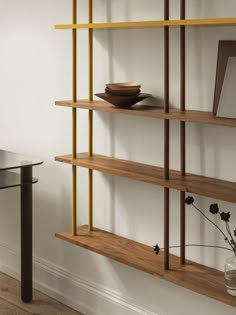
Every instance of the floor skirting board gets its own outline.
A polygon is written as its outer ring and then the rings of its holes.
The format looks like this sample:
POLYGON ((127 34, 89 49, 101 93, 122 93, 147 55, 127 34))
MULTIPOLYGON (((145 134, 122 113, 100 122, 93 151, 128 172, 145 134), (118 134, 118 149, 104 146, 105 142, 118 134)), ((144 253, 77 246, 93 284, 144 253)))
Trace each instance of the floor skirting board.
MULTIPOLYGON (((57 265, 39 257, 33 257, 34 283, 34 288, 67 305, 87 315, 153 315, 159 315, 137 304, 118 293, 90 281, 83 279, 67 270, 57 265)), ((0 271, 5 273, 17 279, 20 279, 20 252, 11 248, 6 244, 0 242, 0 271)))

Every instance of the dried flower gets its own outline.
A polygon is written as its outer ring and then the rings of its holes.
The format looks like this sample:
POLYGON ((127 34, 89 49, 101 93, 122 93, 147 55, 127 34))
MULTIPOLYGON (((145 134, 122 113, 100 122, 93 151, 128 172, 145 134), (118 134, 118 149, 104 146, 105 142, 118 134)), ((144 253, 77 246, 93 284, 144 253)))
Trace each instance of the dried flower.
POLYGON ((230 216, 230 212, 225 213, 227 212, 222 212, 221 214, 220 212, 221 220, 222 220, 226 222, 229 222, 230 216))
MULTIPOLYGON (((225 232, 214 222, 200 209, 196 206, 194 202, 194 198, 192 196, 188 196, 187 198, 186 196, 185 202, 187 205, 191 205, 208 221, 213 225, 214 225, 224 238, 229 247, 225 247, 213 245, 199 244, 185 244, 185 246, 193 246, 210 247, 219 248, 231 251, 236 255, 236 229, 232 231, 230 228, 229 224, 230 218, 231 216, 229 211, 227 212, 220 212, 219 208, 217 203, 211 204, 209 208, 210 213, 215 215, 216 213, 220 216, 222 221, 224 221, 226 230, 225 232)), ((160 251, 160 247, 157 243, 154 247, 154 252, 158 255, 160 251)), ((169 246, 169 248, 174 248, 181 247, 178 245, 174 245, 176 246, 169 246)))
POLYGON ((159 254, 160 250, 160 248, 158 244, 154 245, 156 246, 152 246, 154 247, 154 251, 156 254, 157 256, 159 254))
POLYGON ((189 205, 190 205, 194 202, 194 198, 192 196, 188 196, 187 198, 186 196, 185 203, 189 205))
POLYGON ((213 204, 211 204, 209 208, 209 211, 213 214, 217 214, 219 212, 219 208, 217 203, 213 204))
MULTIPOLYGON (((225 222, 225 224, 226 232, 225 232, 215 223, 201 210, 192 202, 193 203, 190 203, 201 215, 218 229, 218 230, 223 236, 225 241, 227 242, 231 249, 235 254, 236 256, 236 239, 234 239, 232 235, 233 233, 235 237, 236 235, 236 228, 232 233, 228 222, 230 221, 231 214, 230 216, 230 211, 226 212, 220 212, 218 205, 219 204, 211 204, 209 208, 209 211, 213 214, 218 214, 221 218, 221 220, 225 222)), ((191 201, 192 196, 188 196, 189 200, 191 201)))

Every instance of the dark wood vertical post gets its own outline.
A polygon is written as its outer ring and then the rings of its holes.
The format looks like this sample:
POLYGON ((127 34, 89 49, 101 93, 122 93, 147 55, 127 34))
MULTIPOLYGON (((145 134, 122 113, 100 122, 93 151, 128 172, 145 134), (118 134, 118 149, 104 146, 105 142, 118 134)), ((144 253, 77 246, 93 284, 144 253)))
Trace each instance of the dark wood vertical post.
MULTIPOLYGON (((185 111, 185 98, 186 92, 185 63, 185 26, 181 26, 180 29, 180 107, 181 111, 185 111)), ((181 224, 180 233, 180 260, 183 265, 185 262, 185 192, 181 191, 180 194, 180 226, 181 224)), ((181 157, 181 175, 185 177, 186 171, 186 131, 185 122, 180 122, 180 135, 181 157)), ((180 7, 180 19, 183 20, 185 19, 185 10, 186 12, 185 4, 185 0, 181 0, 180 7)))
MULTIPOLYGON (((169 26, 164 26, 164 109, 165 113, 169 113, 169 26)), ((165 251, 164 252, 164 267, 167 271, 169 268, 169 188, 164 188, 164 247, 165 251)), ((169 178, 169 120, 165 119, 164 122, 164 177, 167 181, 169 178)), ((164 0, 164 20, 169 20, 169 0, 164 0)))
POLYGON ((32 299, 32 166, 21 167, 21 295, 22 301, 26 302, 30 302, 32 299))

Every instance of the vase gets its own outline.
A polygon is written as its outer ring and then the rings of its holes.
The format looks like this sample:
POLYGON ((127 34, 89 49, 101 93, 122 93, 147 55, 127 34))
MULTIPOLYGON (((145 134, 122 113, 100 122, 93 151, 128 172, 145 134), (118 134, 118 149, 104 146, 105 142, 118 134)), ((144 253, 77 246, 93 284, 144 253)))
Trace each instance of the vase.
POLYGON ((236 253, 234 253, 234 255, 226 259, 225 264, 225 277, 224 282, 227 293, 228 293, 233 296, 236 296, 236 253))

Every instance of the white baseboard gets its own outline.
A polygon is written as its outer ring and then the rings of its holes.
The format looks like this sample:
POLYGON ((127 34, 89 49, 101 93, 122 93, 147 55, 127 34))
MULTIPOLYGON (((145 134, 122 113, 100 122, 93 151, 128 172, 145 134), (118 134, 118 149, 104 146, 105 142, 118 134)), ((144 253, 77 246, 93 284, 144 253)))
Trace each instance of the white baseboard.
MULTIPOLYGON (((34 277, 34 288, 44 293, 66 305, 87 315, 157 315, 157 314, 134 302, 125 297, 121 294, 97 284, 82 278, 59 266, 39 257, 33 257, 34 277)), ((19 251, 9 248, 8 245, 0 242, 0 271, 1 271, 19 280, 20 276, 19 269, 20 255, 19 251)))

